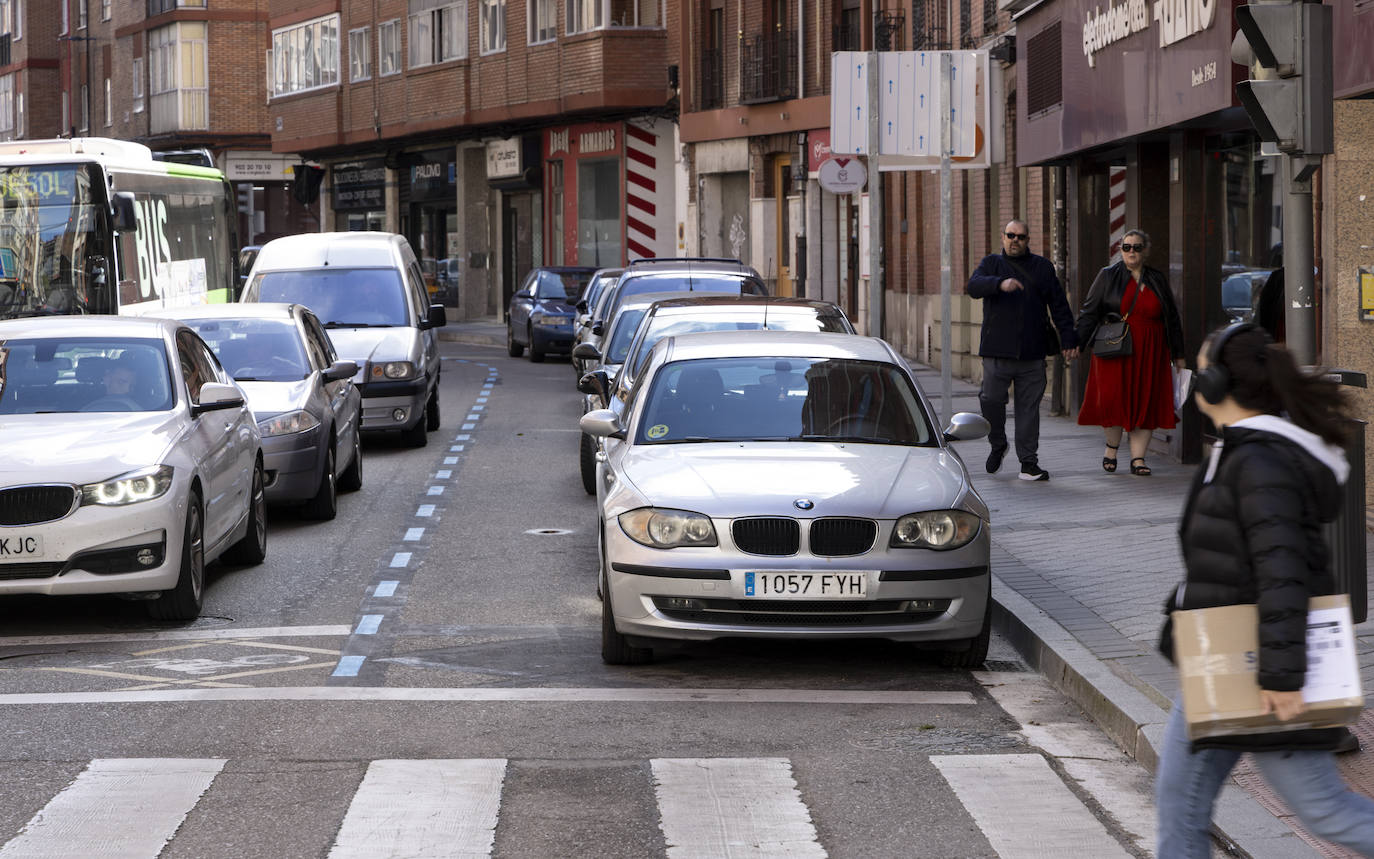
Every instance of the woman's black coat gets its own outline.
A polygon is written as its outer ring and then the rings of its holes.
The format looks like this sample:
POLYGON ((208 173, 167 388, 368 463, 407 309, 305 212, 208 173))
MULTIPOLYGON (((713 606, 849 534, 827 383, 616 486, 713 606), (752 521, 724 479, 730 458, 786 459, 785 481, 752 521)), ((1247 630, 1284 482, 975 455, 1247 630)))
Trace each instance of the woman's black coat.
MULTIPOLYGON (((1200 468, 1187 500, 1179 532, 1187 576, 1171 600, 1172 608, 1191 609, 1240 604, 1258 604, 1259 621, 1259 685, 1274 692, 1301 690, 1306 673, 1306 625, 1308 597, 1334 593, 1336 588, 1322 526, 1336 517, 1341 497, 1339 484, 1332 470, 1294 442, 1273 433, 1250 428, 1227 427, 1223 432, 1223 448, 1213 480, 1203 483, 1206 466, 1200 468)), ((1340 729, 1319 729, 1214 738, 1195 742, 1195 746, 1259 750, 1335 748, 1340 729)))
MULTIPOLYGON (((1107 313, 1122 313, 1122 301, 1131 276, 1124 263, 1119 261, 1100 270, 1090 288, 1080 311, 1076 325, 1078 343, 1090 350, 1093 332, 1107 313)), ((1153 292, 1162 304, 1165 332, 1171 359, 1185 358, 1181 320, 1174 297, 1164 274, 1156 269, 1144 265, 1141 277, 1145 286, 1153 292)))

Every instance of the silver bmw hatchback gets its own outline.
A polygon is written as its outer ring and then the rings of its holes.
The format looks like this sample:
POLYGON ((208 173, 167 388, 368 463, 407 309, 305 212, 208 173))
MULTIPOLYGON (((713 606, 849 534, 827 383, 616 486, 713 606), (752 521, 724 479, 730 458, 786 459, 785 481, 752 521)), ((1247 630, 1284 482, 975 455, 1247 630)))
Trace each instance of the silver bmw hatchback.
POLYGON ((989 430, 983 417, 961 412, 940 432, 925 397, 900 356, 882 340, 843 334, 750 331, 701 333, 665 338, 655 346, 620 415, 604 409, 582 417, 582 430, 605 441, 604 459, 597 469, 603 661, 613 664, 646 662, 665 641, 744 637, 823 639, 861 637, 920 642, 942 651, 949 666, 977 666, 986 658, 990 627, 989 512, 950 442, 981 437, 989 430))

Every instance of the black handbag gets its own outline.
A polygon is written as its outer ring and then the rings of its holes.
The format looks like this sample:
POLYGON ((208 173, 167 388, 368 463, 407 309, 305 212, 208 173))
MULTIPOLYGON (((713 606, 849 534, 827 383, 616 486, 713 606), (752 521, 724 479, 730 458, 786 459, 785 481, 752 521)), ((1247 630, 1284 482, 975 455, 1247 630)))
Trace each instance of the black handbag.
POLYGON ((1137 292, 1133 295, 1131 305, 1123 314, 1107 313, 1095 329, 1091 344, 1092 355, 1102 358, 1122 358, 1130 356, 1133 352, 1133 345, 1130 328, 1127 321, 1141 290, 1146 287, 1138 285, 1137 292))

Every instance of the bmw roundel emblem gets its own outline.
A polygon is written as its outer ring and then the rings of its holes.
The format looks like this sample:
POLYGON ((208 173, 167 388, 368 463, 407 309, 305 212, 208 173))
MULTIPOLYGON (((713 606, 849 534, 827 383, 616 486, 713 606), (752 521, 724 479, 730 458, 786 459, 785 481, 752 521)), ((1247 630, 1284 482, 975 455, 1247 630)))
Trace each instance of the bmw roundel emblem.
POLYGON ((794 506, 800 510, 810 510, 814 507, 814 503, 810 500, 805 498, 801 498, 794 501, 794 506))

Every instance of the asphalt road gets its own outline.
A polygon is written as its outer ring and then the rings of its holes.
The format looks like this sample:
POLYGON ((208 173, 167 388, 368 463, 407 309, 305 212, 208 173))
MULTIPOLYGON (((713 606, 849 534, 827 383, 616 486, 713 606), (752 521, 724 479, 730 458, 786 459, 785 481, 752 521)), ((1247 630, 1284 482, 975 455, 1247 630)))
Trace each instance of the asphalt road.
POLYGON ((273 510, 266 564, 250 568, 213 567, 202 620, 185 626, 150 623, 139 604, 115 599, 14 598, 0 601, 0 843, 0 856, 269 857, 462 855, 987 857, 1148 856, 1149 781, 998 641, 987 673, 952 672, 905 646, 881 643, 716 643, 692 646, 644 667, 607 667, 600 662, 593 499, 583 493, 576 469, 578 400, 568 362, 507 359, 503 350, 445 343, 441 427, 420 450, 378 437, 364 447, 364 489, 341 497, 338 519, 320 524, 273 510))

